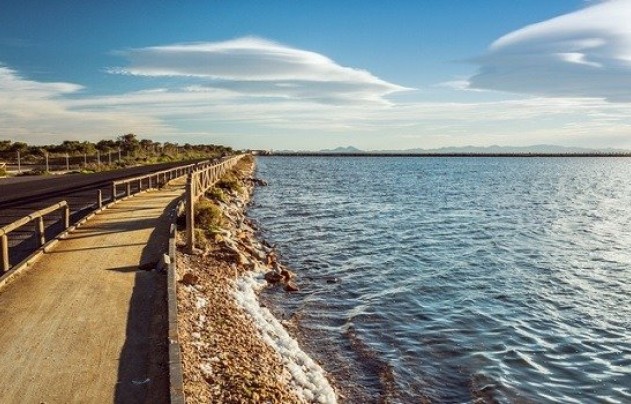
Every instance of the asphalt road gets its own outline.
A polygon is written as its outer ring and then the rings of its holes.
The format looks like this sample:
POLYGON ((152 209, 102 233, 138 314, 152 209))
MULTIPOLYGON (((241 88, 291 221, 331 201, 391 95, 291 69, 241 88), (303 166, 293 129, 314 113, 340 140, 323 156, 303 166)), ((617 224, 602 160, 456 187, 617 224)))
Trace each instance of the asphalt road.
MULTIPOLYGON (((160 171, 178 166, 189 164, 196 161, 157 164, 92 174, 73 174, 49 176, 34 179, 27 177, 21 182, 18 177, 7 181, 0 179, 0 227, 4 226, 33 212, 64 200, 69 204, 71 216, 70 220, 73 224, 96 208, 96 196, 97 190, 101 190, 103 201, 107 204, 111 199, 111 185, 112 181, 123 179, 160 171)), ((14 265, 24 259, 39 246, 34 224, 29 224, 9 234, 9 248, 10 264, 14 265)), ((46 240, 50 239, 62 231, 61 210, 45 217, 45 226, 46 240)), ((137 184, 132 184, 132 192, 136 192, 137 184)))
POLYGON ((0 179, 0 210, 50 198, 53 198, 82 191, 99 189, 110 185, 112 181, 142 175, 175 167, 179 165, 190 164, 190 162, 166 163, 135 167, 86 175, 80 174, 70 174, 47 177, 35 180, 21 181, 9 181, 5 183, 0 179))

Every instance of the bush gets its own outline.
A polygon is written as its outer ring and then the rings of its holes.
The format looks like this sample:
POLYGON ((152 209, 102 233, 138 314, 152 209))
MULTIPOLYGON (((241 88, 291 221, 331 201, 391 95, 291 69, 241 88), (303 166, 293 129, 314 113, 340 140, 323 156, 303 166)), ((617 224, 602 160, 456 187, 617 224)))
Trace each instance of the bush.
POLYGON ((251 154, 247 154, 247 155, 241 158, 237 163, 234 169, 240 171, 244 170, 250 166, 253 162, 253 157, 251 154))
POLYGON ((225 203, 228 199, 226 195, 221 188, 213 187, 208 191, 206 192, 206 196, 210 199, 216 201, 224 202, 225 203))
POLYGON ((220 208, 213 202, 207 199, 202 199, 195 204, 194 216, 196 227, 211 232, 215 232, 219 230, 224 223, 223 214, 220 208))
POLYGON ((200 229, 194 229, 195 237, 195 243, 194 247, 200 249, 204 250, 208 247, 209 243, 204 230, 200 229))
POLYGON ((0 177, 3 177, 7 175, 7 172, 5 167, 0 167, 0 177))
POLYGON ((230 172, 230 173, 225 174, 223 178, 217 182, 216 187, 229 191, 233 191, 238 193, 242 193, 242 188, 238 180, 234 174, 230 172))

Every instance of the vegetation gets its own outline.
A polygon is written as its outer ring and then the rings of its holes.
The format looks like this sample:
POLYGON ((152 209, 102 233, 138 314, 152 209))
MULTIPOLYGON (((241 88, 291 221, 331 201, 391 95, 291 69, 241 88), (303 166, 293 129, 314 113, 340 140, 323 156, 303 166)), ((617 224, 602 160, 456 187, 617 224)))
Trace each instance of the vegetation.
POLYGON ((224 224, 224 218, 221 210, 214 201, 204 198, 198 201, 195 205, 194 215, 196 227, 208 233, 215 233, 219 232, 224 224))
POLYGON ((226 194, 225 194, 221 188, 215 187, 211 187, 206 193, 206 197, 214 201, 221 202, 227 202, 228 199, 226 194))
POLYGON ((0 166, 0 177, 3 177, 7 175, 7 172, 5 167, 4 166, 0 166))
POLYGON ((195 234, 195 243, 194 247, 202 250, 206 250, 207 249, 209 245, 209 241, 206 235, 206 231, 202 230, 204 229, 195 228, 194 230, 195 234))
POLYGON ((223 176, 221 180, 218 181, 216 187, 226 191, 240 193, 243 191, 242 187, 239 180, 234 173, 234 171, 230 171, 223 176))
POLYGON ((22 164, 43 164, 47 155, 50 165, 63 166, 68 165, 82 168, 91 171, 99 171, 132 165, 145 164, 205 158, 213 158, 233 154, 232 148, 216 145, 195 145, 187 144, 181 145, 169 142, 161 143, 146 139, 138 139, 135 134, 130 133, 118 137, 114 140, 102 140, 95 143, 66 140, 57 145, 50 145, 38 146, 7 140, 0 141, 0 161, 11 163, 17 163, 18 153, 22 164))
POLYGON ((251 154, 247 154, 238 161, 233 170, 237 171, 241 171, 246 169, 252 165, 253 163, 254 158, 251 154))

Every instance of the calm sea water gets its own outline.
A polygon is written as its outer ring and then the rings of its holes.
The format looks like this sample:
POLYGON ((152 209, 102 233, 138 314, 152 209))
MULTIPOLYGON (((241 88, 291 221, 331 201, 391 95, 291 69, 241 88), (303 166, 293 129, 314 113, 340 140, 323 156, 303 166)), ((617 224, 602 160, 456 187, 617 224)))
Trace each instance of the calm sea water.
POLYGON ((631 402, 631 158, 308 158, 262 157, 258 159, 258 176, 269 181, 269 187, 257 189, 250 214, 260 225, 264 239, 276 244, 283 261, 298 272, 301 291, 292 295, 275 288, 264 293, 263 299, 282 317, 296 324, 304 347, 332 375, 346 402, 557 402, 562 403, 631 402))

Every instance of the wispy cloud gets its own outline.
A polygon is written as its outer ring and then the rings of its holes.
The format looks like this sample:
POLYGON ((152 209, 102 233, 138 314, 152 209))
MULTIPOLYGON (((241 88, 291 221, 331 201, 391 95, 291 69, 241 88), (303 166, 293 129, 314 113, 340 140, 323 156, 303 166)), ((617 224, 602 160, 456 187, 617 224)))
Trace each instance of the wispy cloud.
MULTIPOLYGON (((364 70, 341 66, 321 54, 292 48, 257 38, 242 38, 235 41, 174 45, 129 50, 122 53, 129 61, 128 66, 109 71, 128 76, 119 78, 147 84, 145 90, 105 95, 90 95, 82 86, 71 83, 49 83, 30 80, 8 67, 0 67, 0 137, 42 143, 74 138, 94 140, 129 132, 162 140, 181 141, 223 141, 238 147, 288 147, 288 141, 298 146, 308 140, 317 148, 322 136, 331 139, 348 136, 379 139, 380 148, 429 147, 470 144, 488 144, 571 143, 572 139, 581 139, 582 145, 598 144, 600 135, 605 133, 610 145, 631 147, 628 138, 631 122, 626 103, 607 103, 594 94, 595 84, 587 80, 581 88, 591 91, 573 93, 570 99, 565 91, 536 91, 536 84, 530 83, 527 92, 546 96, 533 98, 487 102, 424 102, 420 100, 406 102, 388 95, 407 90, 402 86, 385 81, 364 70), (157 79, 142 80, 144 76, 157 79)), ((512 72, 508 63, 511 46, 522 49, 530 35, 516 34, 497 41, 489 53, 496 54, 498 66, 512 72)), ((588 69, 611 69, 611 63, 586 55, 566 55, 562 62, 588 69)), ((460 80, 442 85, 462 90, 468 83, 460 80)), ((495 77, 496 87, 489 85, 483 88, 502 89, 502 80, 489 72, 487 78, 495 77)), ((486 77, 481 73, 468 84, 480 86, 486 77)), ((528 77, 515 73, 525 87, 528 77)), ((571 88, 571 80, 566 77, 562 88, 571 88)), ((610 1, 593 7, 619 3, 610 1)))
POLYGON ((151 47, 127 50, 117 53, 129 59, 129 66, 109 69, 111 73, 156 77, 163 76, 196 78, 201 86, 224 89, 244 95, 310 100, 327 103, 387 102, 384 97, 392 93, 409 90, 402 86, 385 81, 364 70, 341 66, 325 56, 314 52, 293 48, 260 38, 246 37, 222 42, 193 43, 151 47))
POLYGON ((80 97, 83 87, 77 84, 61 82, 41 82, 23 78, 14 70, 5 66, 0 66, 0 137, 39 143, 55 142, 65 139, 95 138, 120 134, 134 127, 141 127, 147 130, 164 129, 165 125, 158 119, 145 115, 138 115, 123 111, 88 111, 74 110, 68 97, 80 97))
POLYGON ((479 73, 469 79, 469 88, 486 89, 558 97, 588 97, 601 98, 614 102, 631 102, 631 52, 631 0, 606 0, 591 5, 575 12, 522 28, 500 38, 492 44, 487 53, 476 60, 480 65, 479 73))

